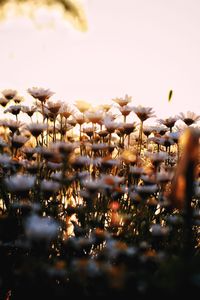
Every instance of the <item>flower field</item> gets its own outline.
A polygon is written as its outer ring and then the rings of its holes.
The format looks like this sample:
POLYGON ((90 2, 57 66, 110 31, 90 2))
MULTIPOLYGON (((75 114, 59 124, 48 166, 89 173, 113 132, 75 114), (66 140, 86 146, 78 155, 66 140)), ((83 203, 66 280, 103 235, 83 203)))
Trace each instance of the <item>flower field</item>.
POLYGON ((156 116, 152 107, 135 106, 131 96, 113 99, 111 104, 105 104, 95 107, 84 101, 77 101, 72 104, 52 99, 54 94, 50 89, 35 87, 26 90, 33 101, 28 107, 24 103, 24 99, 13 89, 1 91, 0 100, 1 112, 4 117, 0 121, 0 299, 64 299, 68 297, 127 297, 131 294, 136 299, 146 299, 149 295, 163 297, 178 296, 183 293, 191 297, 200 292, 200 241, 199 237, 200 215, 199 199, 200 195, 199 141, 200 133, 199 124, 200 116, 190 111, 162 119, 156 116))

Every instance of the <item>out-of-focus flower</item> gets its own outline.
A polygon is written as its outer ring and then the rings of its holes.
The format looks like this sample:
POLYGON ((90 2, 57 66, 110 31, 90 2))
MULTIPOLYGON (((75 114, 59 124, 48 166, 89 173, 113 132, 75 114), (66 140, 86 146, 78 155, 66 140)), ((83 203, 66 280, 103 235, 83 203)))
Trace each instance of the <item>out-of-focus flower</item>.
MULTIPOLYGON (((33 0, 27 1, 28 0, 18 1, 16 0, 11 2, 12 6, 10 7, 13 15, 13 12, 18 15, 18 13, 27 15, 31 17, 37 17, 38 8, 41 9, 41 6, 45 8, 55 9, 55 6, 58 7, 61 13, 64 20, 68 20, 75 28, 81 31, 87 31, 87 18, 86 18, 84 9, 80 1, 74 0, 57 0, 51 1, 47 0, 37 1, 31 1, 33 0)), ((2 0, 4 1, 0 1, 1 13, 1 17, 4 16, 6 17, 10 15, 7 11, 8 7, 6 7, 10 4, 10 0, 2 0)), ((42 23, 44 25, 45 21, 44 19, 42 23)))
POLYGON ((55 102, 51 101, 48 101, 47 104, 47 108, 52 114, 56 115, 58 114, 60 109, 62 106, 62 102, 60 101, 53 101, 55 102))
POLYGON ((108 150, 108 146, 109 147, 107 143, 96 143, 98 144, 93 144, 91 145, 91 149, 94 151, 99 151, 100 150, 105 151, 103 150, 108 150))
POLYGON ((174 132, 171 132, 167 133, 167 137, 168 135, 170 138, 171 139, 176 143, 178 143, 179 139, 181 135, 182 134, 178 131, 174 132))
POLYGON ((16 95, 13 99, 13 101, 17 104, 22 103, 20 102, 24 101, 24 98, 22 96, 16 95))
POLYGON ((85 117, 83 116, 85 115, 80 114, 78 115, 76 115, 75 118, 77 124, 81 125, 85 123, 86 121, 85 117))
POLYGON ((59 230, 59 225, 53 218, 47 217, 41 217, 34 214, 33 216, 28 217, 25 223, 25 232, 28 238, 29 238, 32 240, 44 240, 49 241, 55 238, 56 238, 57 235, 59 230))
POLYGON ((132 151, 128 150, 125 150, 121 153, 120 158, 120 159, 126 163, 127 164, 134 164, 136 162, 137 158, 136 154, 132 151))
POLYGON ((30 139, 26 137, 21 135, 15 135, 17 134, 13 135, 12 139, 11 140, 12 147, 17 148, 17 149, 23 146, 23 145, 30 139))
POLYGON ((22 152, 26 155, 27 159, 32 159, 33 154, 36 153, 35 150, 35 148, 29 147, 23 147, 22 152))
POLYGON ((75 127, 77 123, 75 117, 71 117, 67 120, 67 124, 69 124, 71 126, 75 127))
POLYGON ((28 88, 28 90, 27 90, 30 95, 36 99, 37 99, 41 102, 45 103, 47 100, 48 99, 55 93, 53 92, 49 89, 45 89, 40 87, 31 87, 33 88, 28 88))
POLYGON ((137 205, 142 201, 142 199, 141 195, 140 195, 136 192, 134 191, 130 191, 129 194, 130 199, 132 204, 137 205))
POLYGON ((103 121, 104 124, 106 128, 109 133, 113 133, 115 130, 116 129, 120 126, 120 123, 114 122, 114 121, 111 116, 106 116, 103 121))
POLYGON ((134 122, 132 123, 121 123, 118 128, 117 133, 120 136, 118 132, 120 132, 123 136, 123 134, 130 135, 136 128, 136 123, 134 122))
POLYGON ((25 136, 25 137, 30 139, 31 138, 31 134, 30 133, 26 128, 27 127, 23 127, 21 131, 20 132, 21 135, 25 136))
POLYGON ((48 198, 54 194, 55 193, 57 193, 60 188, 60 184, 57 182, 52 181, 54 180, 44 180, 46 179, 42 180, 40 185, 40 189, 46 198, 48 198))
POLYGON ((37 105, 38 109, 38 111, 42 114, 43 118, 43 120, 48 119, 52 121, 56 120, 55 119, 55 115, 49 111, 47 107, 45 106, 43 106, 43 108, 39 105, 37 105))
POLYGON ((3 121, 3 126, 7 127, 12 131, 10 132, 15 133, 23 124, 19 121, 10 120, 7 120, 3 121))
POLYGON ((141 197, 146 197, 155 193, 158 191, 158 186, 155 184, 151 184, 153 185, 141 185, 135 186, 135 190, 137 194, 138 193, 141 197))
POLYGON ((179 225, 183 223, 183 219, 182 219, 181 215, 170 215, 169 217, 168 215, 167 222, 169 222, 170 225, 179 225))
POLYGON ((109 156, 106 156, 100 159, 102 160, 100 162, 102 169, 106 169, 104 170, 111 168, 115 166, 118 166, 120 162, 118 161, 120 160, 114 159, 113 158, 109 156))
POLYGON ((144 168, 135 166, 130 166, 129 169, 129 174, 130 174, 135 178, 137 179, 138 178, 143 174, 144 174, 144 168))
POLYGON ((148 138, 150 134, 154 132, 155 128, 155 126, 147 126, 147 125, 143 127, 143 134, 148 138))
POLYGON ((180 132, 180 134, 183 134, 184 132, 188 127, 184 122, 180 123, 175 124, 175 130, 176 132, 180 132))
POLYGON ((0 150, 3 149, 3 148, 8 146, 8 145, 1 137, 0 140, 0 150))
POLYGON ((105 138, 107 135, 108 137, 109 132, 106 130, 101 130, 97 132, 100 137, 105 138))
POLYGON ((117 98, 111 99, 121 107, 125 106, 132 101, 132 97, 127 95, 127 93, 124 98, 117 98))
POLYGON ((110 104, 102 104, 99 106, 99 110, 105 112, 107 112, 111 109, 112 105, 110 104))
POLYGON ((2 97, 0 99, 0 105, 4 107, 9 103, 9 99, 2 97))
POLYGON ((143 122, 148 119, 152 117, 155 117, 153 109, 150 107, 144 107, 140 105, 136 107, 132 107, 133 110, 139 119, 143 122))
POLYGON ((12 208, 16 209, 20 209, 19 208, 23 210, 24 208, 27 212, 27 210, 31 212, 39 212, 41 209, 41 207, 39 203, 33 203, 27 199, 26 200, 22 199, 17 202, 15 202, 12 204, 12 208))
POLYGON ((72 157, 70 162, 71 162, 72 167, 77 170, 77 169, 81 168, 85 166, 85 167, 90 165, 91 161, 88 157, 84 156, 81 156, 77 157, 72 157))
POLYGON ((151 137, 149 137, 148 140, 148 142, 152 142, 158 145, 160 145, 161 137, 155 136, 151 137))
POLYGON ((158 126, 157 127, 155 131, 156 132, 162 136, 165 135, 168 130, 167 126, 166 126, 162 124, 158 126))
MULTIPOLYGON (((56 125, 56 132, 60 133, 62 136, 65 136, 67 132, 68 133, 72 128, 73 130, 73 126, 70 125, 66 123, 67 124, 63 124, 59 123, 56 125)), ((68 136, 67 137, 68 139, 68 136)))
POLYGON ((2 91, 3 96, 8 100, 11 100, 17 95, 17 91, 12 89, 6 89, 2 91))
POLYGON ((126 253, 126 252, 128 248, 127 244, 121 241, 114 240, 113 238, 109 238, 107 241, 106 247, 105 249, 105 253, 108 259, 116 259, 122 254, 126 253))
POLYGON ((37 152, 41 153, 42 157, 48 161, 50 161, 56 163, 60 163, 62 160, 59 152, 57 147, 51 145, 51 147, 39 147, 37 151, 37 152))
POLYGON ((60 115, 67 119, 74 113, 73 109, 68 105, 70 104, 62 103, 60 108, 59 113, 60 115))
POLYGON ((85 179, 81 181, 83 182, 82 183, 83 187, 84 187, 91 193, 97 192, 101 187, 101 180, 97 179, 98 180, 85 179))
MULTIPOLYGON (((51 174, 50 178, 55 182, 55 181, 58 182, 62 182, 63 180, 63 173, 60 171, 56 171, 56 172, 51 174)), ((66 178, 69 179, 69 178, 70 177, 66 178)))
POLYGON ((64 142, 64 141, 62 142, 57 142, 52 145, 53 149, 57 149, 62 155, 68 155, 74 151, 77 146, 78 148, 78 144, 76 143, 64 142))
POLYGON ((156 138, 155 140, 153 138, 153 137, 149 139, 149 140, 155 141, 156 140, 157 145, 158 144, 168 148, 169 147, 175 144, 174 140, 168 135, 163 135, 165 136, 159 137, 161 138, 155 137, 156 138))
POLYGON ((54 162, 48 161, 46 165, 47 169, 48 170, 52 170, 53 171, 57 170, 61 170, 63 165, 64 164, 60 163, 56 162, 58 163, 54 162))
POLYGON ((37 174, 39 168, 41 168, 43 164, 42 163, 38 164, 38 162, 30 162, 26 163, 24 167, 25 167, 26 171, 30 174, 35 175, 37 174))
POLYGON ((156 182, 155 174, 147 174, 146 171, 144 175, 143 173, 140 178, 141 178, 141 179, 144 183, 146 185, 154 185, 156 182))
POLYGON ((132 109, 132 108, 127 105, 125 105, 121 107, 120 105, 119 109, 122 115, 126 117, 127 116, 131 113, 132 109))
POLYGON ((181 112, 178 116, 180 120, 181 119, 187 126, 189 126, 195 123, 200 120, 200 116, 195 114, 194 112, 189 111, 188 110, 186 114, 182 113, 181 112))
POLYGON ((151 234, 154 236, 161 237, 166 236, 169 232, 169 228, 166 226, 162 226, 158 224, 153 224, 150 229, 151 234))
POLYGON ((103 188, 110 188, 120 185, 123 181, 124 183, 125 178, 123 177, 118 176, 116 175, 117 176, 106 175, 102 175, 101 178, 101 183, 103 188))
POLYGON ((85 113, 87 111, 91 108, 91 104, 90 104, 87 102, 83 100, 77 100, 75 103, 75 105, 81 113, 85 113))
POLYGON ((33 136, 37 138, 46 128, 46 125, 42 123, 30 123, 27 127, 27 128, 33 136))
POLYGON ((171 129, 173 128, 175 124, 178 119, 178 117, 176 116, 174 117, 170 117, 163 119, 159 119, 158 121, 162 124, 171 129))
POLYGON ((9 177, 4 180, 6 187, 8 191, 15 194, 19 196, 27 196, 30 190, 34 187, 36 178, 37 177, 25 174, 17 174, 9 177))
POLYGON ((21 105, 12 105, 8 107, 4 112, 5 113, 9 112, 10 113, 16 116, 17 115, 20 113, 21 109, 21 105))
POLYGON ((24 114, 25 113, 30 117, 32 117, 35 112, 37 111, 37 107, 35 106, 27 107, 29 106, 22 106, 21 110, 24 114))
POLYGON ((94 133, 95 129, 94 128, 90 126, 89 128, 88 126, 83 128, 83 134, 84 132, 87 136, 92 137, 94 133))
POLYGON ((157 172, 156 174, 156 178, 157 182, 161 183, 165 183, 171 181, 173 177, 173 173, 172 172, 160 171, 162 172, 157 172))
POLYGON ((150 160, 154 166, 158 166, 160 164, 168 158, 168 154, 165 152, 161 151, 157 153, 146 152, 145 154, 150 160))
POLYGON ((0 165, 5 166, 3 165, 8 165, 10 163, 11 159, 11 157, 9 155, 5 154, 0 154, 0 165))
POLYGON ((103 112, 101 111, 93 111, 89 112, 85 112, 87 113, 85 115, 89 122, 92 122, 94 124, 101 124, 104 116, 103 117, 103 112))

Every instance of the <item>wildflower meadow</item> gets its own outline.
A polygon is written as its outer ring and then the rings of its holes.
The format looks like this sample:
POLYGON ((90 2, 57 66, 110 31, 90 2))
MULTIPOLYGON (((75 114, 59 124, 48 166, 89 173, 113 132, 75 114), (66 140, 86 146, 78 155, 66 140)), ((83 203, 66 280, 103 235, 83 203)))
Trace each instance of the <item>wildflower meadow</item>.
POLYGON ((146 299, 150 296, 157 298, 185 295, 194 296, 200 292, 200 240, 199 236, 200 216, 199 200, 200 194, 199 143, 200 131, 199 126, 200 116, 193 112, 189 111, 162 119, 155 115, 153 107, 135 106, 131 96, 112 99, 112 104, 103 104, 96 107, 84 101, 72 103, 55 99, 56 94, 49 89, 33 87, 27 90, 32 102, 27 106, 23 97, 14 89, 1 90, 0 101, 1 116, 0 123, 0 299, 11 300, 20 299, 63 299, 77 297, 132 297, 136 299, 146 299))

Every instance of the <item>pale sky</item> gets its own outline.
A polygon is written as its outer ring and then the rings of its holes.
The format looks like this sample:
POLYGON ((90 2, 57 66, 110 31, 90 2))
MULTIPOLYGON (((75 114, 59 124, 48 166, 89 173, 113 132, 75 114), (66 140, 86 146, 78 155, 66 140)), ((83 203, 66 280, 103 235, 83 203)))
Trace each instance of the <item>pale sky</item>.
MULTIPOLYGON (((13 88, 23 91, 32 86, 40 86, 54 90, 56 98, 73 103, 77 98, 97 104, 111 102, 112 98, 123 97, 127 94, 133 97, 132 105, 140 105, 153 107, 159 116, 169 116, 190 110, 200 115, 200 0, 83 0, 88 18, 89 28, 87 33, 76 32, 65 20, 58 21, 54 15, 45 17, 46 23, 56 20, 50 28, 46 25, 41 28, 25 18, 9 20, 0 24, 0 89, 13 88), (172 101, 168 104, 168 93, 171 88, 174 92, 172 101)), ((41 26, 43 13, 42 12, 39 21, 41 26)))

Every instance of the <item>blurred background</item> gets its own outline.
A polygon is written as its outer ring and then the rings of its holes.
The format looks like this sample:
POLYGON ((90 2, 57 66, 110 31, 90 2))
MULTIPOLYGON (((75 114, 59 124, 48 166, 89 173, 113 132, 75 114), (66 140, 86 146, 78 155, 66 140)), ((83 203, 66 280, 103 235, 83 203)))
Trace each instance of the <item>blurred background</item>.
POLYGON ((41 86, 56 91, 55 98, 72 103, 78 99, 91 102, 95 104, 110 102, 114 97, 123 97, 126 93, 133 97, 133 105, 153 106, 158 116, 167 116, 190 110, 198 113, 200 109, 199 100, 200 96, 199 81, 200 59, 200 17, 200 0, 194 0, 107 0, 82 0, 80 3, 84 10, 88 25, 81 30, 66 20, 59 9, 49 10, 41 6, 31 17, 26 14, 15 14, 10 6, 0 24, 0 89, 11 88, 17 89, 22 93, 26 92, 27 88, 34 86, 41 86), (168 99, 168 92, 173 89, 173 97, 169 103, 168 99))

